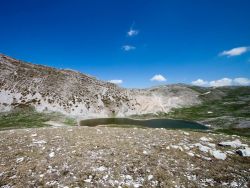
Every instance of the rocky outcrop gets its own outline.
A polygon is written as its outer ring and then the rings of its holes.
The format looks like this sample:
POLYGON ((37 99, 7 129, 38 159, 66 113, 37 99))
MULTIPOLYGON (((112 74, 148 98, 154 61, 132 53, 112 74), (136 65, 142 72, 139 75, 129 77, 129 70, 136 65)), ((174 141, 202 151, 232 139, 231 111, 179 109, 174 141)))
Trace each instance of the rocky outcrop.
POLYGON ((82 118, 97 117, 108 117, 115 116, 119 117, 139 114, 143 114, 161 112, 167 112, 171 109, 198 104, 201 102, 196 91, 184 85, 171 85, 145 89, 125 89, 111 83, 99 80, 91 76, 83 74, 79 72, 70 70, 61 70, 45 66, 37 65, 20 61, 4 55, 0 55, 0 112, 8 111, 14 108, 30 106, 34 107, 38 111, 54 111, 73 116, 77 116, 82 118))
POLYGON ((237 150, 237 153, 241 156, 246 157, 250 157, 250 148, 248 147, 244 148, 246 149, 241 149, 237 150))

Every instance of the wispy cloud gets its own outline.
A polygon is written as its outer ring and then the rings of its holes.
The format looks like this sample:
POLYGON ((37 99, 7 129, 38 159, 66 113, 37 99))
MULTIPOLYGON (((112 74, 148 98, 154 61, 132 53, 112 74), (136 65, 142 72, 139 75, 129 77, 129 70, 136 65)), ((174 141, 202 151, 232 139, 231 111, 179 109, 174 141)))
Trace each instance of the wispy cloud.
POLYGON ((123 80, 113 79, 115 80, 109 80, 108 82, 116 84, 122 84, 123 82, 123 80))
POLYGON ((250 47, 249 47, 243 46, 245 47, 239 47, 228 50, 226 50, 220 53, 219 55, 221 56, 225 56, 229 57, 242 55, 243 54, 250 50, 250 47))
POLYGON ((131 37, 135 36, 139 34, 139 31, 135 29, 134 28, 135 23, 133 23, 130 28, 128 32, 127 31, 127 36, 131 37))
POLYGON ((123 47, 122 45, 122 50, 127 51, 135 50, 137 48, 135 46, 129 45, 124 45, 123 47))
POLYGON ((137 30, 132 29, 134 28, 130 28, 130 29, 127 33, 128 36, 130 37, 138 35, 139 31, 137 30))
POLYGON ((158 75, 154 75, 150 80, 150 81, 154 81, 163 82, 168 80, 163 76, 160 74, 156 74, 158 75))
POLYGON ((200 79, 195 80, 197 81, 195 81, 190 82, 194 85, 201 86, 209 86, 214 87, 231 86, 246 86, 250 85, 250 79, 242 77, 237 77, 239 78, 230 79, 232 78, 224 78, 217 80, 207 81, 200 79))

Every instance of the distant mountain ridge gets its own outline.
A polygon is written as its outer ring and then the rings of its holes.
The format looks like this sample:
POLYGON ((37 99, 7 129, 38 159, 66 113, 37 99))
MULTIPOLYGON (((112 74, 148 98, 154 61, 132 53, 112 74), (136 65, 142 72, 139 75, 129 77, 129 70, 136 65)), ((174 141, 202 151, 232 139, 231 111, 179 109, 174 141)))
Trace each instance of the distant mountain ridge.
POLYGON ((98 117, 122 117, 131 115, 161 112, 168 112, 173 108, 186 107, 202 103, 202 101, 199 97, 200 93, 184 84, 168 85, 145 89, 128 89, 122 88, 112 83, 99 80, 91 76, 86 75, 76 71, 55 69, 47 66, 37 65, 20 61, 5 55, 0 55, 0 112, 7 111, 18 107, 27 106, 32 106, 38 111, 50 111, 59 112, 67 115, 78 116, 83 118, 98 117))

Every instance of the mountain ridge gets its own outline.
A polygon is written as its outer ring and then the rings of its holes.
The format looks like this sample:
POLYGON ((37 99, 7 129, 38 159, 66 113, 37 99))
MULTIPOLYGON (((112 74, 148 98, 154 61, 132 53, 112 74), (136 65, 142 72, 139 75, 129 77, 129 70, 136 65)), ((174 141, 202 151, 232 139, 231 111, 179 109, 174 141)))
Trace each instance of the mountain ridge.
POLYGON ((0 70, 1 74, 0 78, 1 82, 0 89, 0 111, 8 111, 21 105, 28 105, 33 107, 38 111, 54 111, 69 115, 84 117, 122 117, 131 115, 161 112, 168 112, 173 108, 188 106, 201 103, 197 92, 185 86, 177 85, 166 85, 163 87, 139 89, 129 89, 123 88, 111 83, 96 79, 96 78, 76 71, 52 68, 52 67, 24 62, 5 55, 0 55, 0 70))

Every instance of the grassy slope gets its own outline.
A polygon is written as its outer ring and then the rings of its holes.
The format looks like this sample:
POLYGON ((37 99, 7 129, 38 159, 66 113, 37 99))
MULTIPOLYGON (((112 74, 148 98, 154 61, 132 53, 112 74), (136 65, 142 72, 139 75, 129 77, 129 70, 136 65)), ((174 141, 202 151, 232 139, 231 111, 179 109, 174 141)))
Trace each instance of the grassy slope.
POLYGON ((214 90, 210 93, 206 95, 200 95, 200 97, 204 102, 199 105, 186 108, 175 109, 170 113, 166 115, 169 117, 174 118, 178 118, 190 120, 201 120, 209 118, 214 118, 224 116, 236 117, 240 117, 244 118, 250 117, 250 87, 237 87, 235 88, 219 88, 214 90), (207 113, 212 112, 214 113, 207 113))
POLYGON ((20 128, 40 127, 47 126, 49 126, 44 122, 51 121, 57 121, 63 123, 67 125, 76 125, 76 121, 74 119, 70 118, 58 113, 40 113, 29 109, 21 110, 19 110, 21 109, 6 113, 1 113, 0 116, 0 129, 20 128))
MULTIPOLYGON (((172 110, 170 113, 165 115, 165 117, 169 118, 190 120, 204 122, 210 124, 214 127, 219 128, 219 132, 230 134, 235 134, 250 137, 250 129, 246 128, 242 129, 236 128, 242 121, 250 121, 250 87, 230 87, 232 88, 225 87, 213 89, 211 93, 204 95, 199 96, 204 102, 199 105, 186 108, 176 109, 172 110)), ((205 89, 203 90, 198 87, 191 87, 200 93, 208 92, 210 89, 205 89)))

